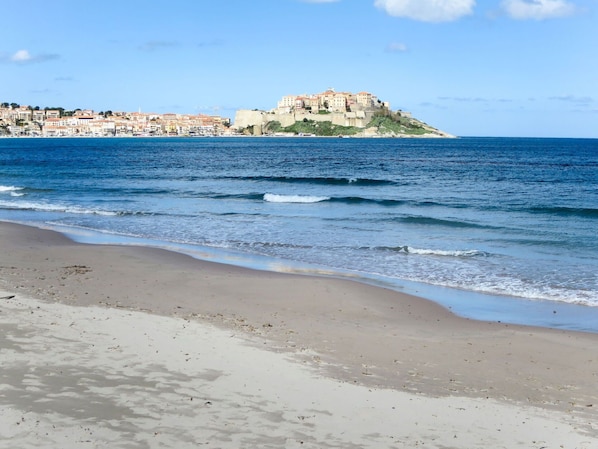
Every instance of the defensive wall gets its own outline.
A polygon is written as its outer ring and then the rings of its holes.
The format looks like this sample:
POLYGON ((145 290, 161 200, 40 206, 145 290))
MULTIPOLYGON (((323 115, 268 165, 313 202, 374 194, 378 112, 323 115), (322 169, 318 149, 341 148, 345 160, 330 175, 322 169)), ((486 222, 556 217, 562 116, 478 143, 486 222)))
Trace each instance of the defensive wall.
POLYGON ((333 112, 324 114, 312 113, 308 111, 297 111, 289 113, 270 112, 255 110, 238 110, 235 115, 234 128, 240 130, 248 128, 253 128, 253 133, 258 135, 262 133, 266 124, 273 121, 280 122, 282 127, 290 126, 299 121, 308 120, 319 122, 331 122, 335 125, 363 128, 370 122, 373 116, 373 112, 367 111, 345 112, 333 112))

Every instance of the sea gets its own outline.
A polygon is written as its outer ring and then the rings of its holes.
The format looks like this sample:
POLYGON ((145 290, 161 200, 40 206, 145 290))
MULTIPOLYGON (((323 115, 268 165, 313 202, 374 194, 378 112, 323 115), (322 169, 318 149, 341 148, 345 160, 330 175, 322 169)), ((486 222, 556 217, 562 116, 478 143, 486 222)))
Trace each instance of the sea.
POLYGON ((598 332, 598 139, 500 138, 415 139, 389 138, 173 138, 0 138, 0 220, 57 230, 78 241, 97 244, 149 245, 186 253, 197 258, 258 269, 354 279, 431 299, 459 314, 472 319, 598 332))

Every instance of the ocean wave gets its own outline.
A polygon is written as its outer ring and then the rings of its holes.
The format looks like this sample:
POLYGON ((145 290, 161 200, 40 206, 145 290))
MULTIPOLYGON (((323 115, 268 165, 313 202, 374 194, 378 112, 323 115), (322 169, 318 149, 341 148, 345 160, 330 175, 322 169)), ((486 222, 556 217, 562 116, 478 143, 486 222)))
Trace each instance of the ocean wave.
POLYGON ((536 214, 546 214, 562 216, 571 216, 587 218, 598 218, 598 209, 594 208, 580 208, 561 206, 548 206, 544 207, 533 207, 529 209, 530 212, 536 214))
POLYGON ((33 193, 38 193, 51 192, 53 189, 41 188, 30 187, 8 186, 0 185, 0 195, 4 194, 8 194, 14 197, 18 197, 26 195, 33 193))
MULTIPOLYGON (((278 202, 288 202, 305 203, 327 201, 349 205, 375 205, 385 207, 409 206, 418 207, 439 207, 446 206, 441 203, 428 201, 412 201, 400 199, 386 198, 376 198, 361 196, 338 196, 316 195, 309 195, 304 193, 284 194, 264 193, 260 192, 236 193, 202 192, 189 195, 199 198, 222 200, 244 200, 255 201, 278 202)), ((406 217, 406 221, 412 220, 416 221, 420 218, 414 217, 406 217)), ((471 224, 467 224, 467 226, 476 226, 471 224)))
POLYGON ((518 298, 530 301, 545 301, 557 303, 566 303, 594 307, 598 307, 598 295, 595 290, 580 288, 560 287, 556 285, 551 286, 525 280, 512 276, 491 275, 482 277, 458 276, 425 277, 405 275, 403 279, 415 282, 421 282, 427 284, 459 290, 475 292, 481 294, 494 296, 518 298))
POLYGON ((108 216, 116 216, 121 214, 119 212, 107 211, 99 209, 89 209, 73 206, 50 204, 30 202, 8 202, 0 201, 0 208, 15 210, 26 210, 44 212, 59 212, 77 214, 99 215, 108 216))
POLYGON ((374 204, 389 207, 397 206, 406 204, 406 202, 402 200, 388 199, 378 199, 374 198, 358 197, 353 196, 351 197, 335 197, 331 198, 331 201, 341 203, 352 205, 350 204, 374 204))
POLYGON ((25 189, 22 187, 10 186, 6 186, 0 185, 0 193, 8 193, 12 194, 23 190, 25 189))
POLYGON ((97 190, 103 193, 114 195, 118 195, 122 197, 127 196, 150 195, 163 195, 174 194, 179 193, 175 190, 155 188, 136 188, 128 187, 130 188, 112 187, 104 187, 97 190))
POLYGON ((379 248, 398 252, 406 254, 412 254, 428 256, 456 257, 460 258, 469 257, 484 256, 488 256, 487 252, 476 250, 450 250, 428 249, 414 248, 407 245, 402 246, 379 248))
POLYGON ((433 282, 437 285, 452 288, 475 291, 484 294, 520 298, 531 301, 547 301, 559 303, 566 303, 594 307, 598 307, 598 296, 595 290, 581 288, 561 287, 557 285, 545 285, 541 283, 531 282, 514 277, 506 276, 498 277, 494 276, 490 276, 483 280, 478 277, 474 283, 469 279, 459 279, 448 281, 433 282))
POLYGON ((262 199, 267 202, 278 203, 316 203, 330 200, 330 197, 322 196, 296 195, 284 195, 265 193, 262 199))
POLYGON ((419 202, 407 201, 399 199, 377 198, 371 198, 359 196, 332 196, 318 195, 296 194, 250 193, 217 193, 212 192, 199 195, 199 197, 221 200, 242 200, 274 202, 303 203, 307 203, 327 201, 349 205, 366 205, 370 204, 385 207, 394 207, 407 205, 411 205, 416 207, 441 206, 439 203, 427 202, 419 202))
POLYGON ((260 201, 264 200, 264 193, 234 194, 226 194, 210 193, 204 196, 211 199, 225 200, 229 199, 238 200, 243 200, 260 201))
POLYGON ((271 182, 297 184, 333 185, 373 186, 383 186, 398 185, 396 181, 380 179, 375 179, 348 177, 304 177, 282 176, 248 176, 244 177, 241 176, 237 177, 222 177, 218 179, 227 180, 251 181, 262 182, 271 182))
POLYGON ((493 228, 490 226, 477 224, 465 221, 457 220, 443 219, 430 217, 418 216, 407 216, 403 217, 397 217, 392 219, 403 223, 412 224, 424 225, 439 226, 451 227, 456 228, 483 228, 481 229, 493 228))
POLYGON ((252 242, 243 242, 231 241, 231 243, 240 248, 248 248, 254 250, 274 248, 275 249, 311 249, 314 248, 310 245, 280 242, 258 242, 260 241, 252 242))

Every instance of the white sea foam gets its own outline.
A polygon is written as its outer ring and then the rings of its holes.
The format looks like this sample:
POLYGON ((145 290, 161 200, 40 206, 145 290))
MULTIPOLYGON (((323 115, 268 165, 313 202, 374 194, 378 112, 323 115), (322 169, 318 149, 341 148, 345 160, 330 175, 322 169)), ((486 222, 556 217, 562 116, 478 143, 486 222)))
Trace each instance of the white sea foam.
POLYGON ((470 279, 464 280, 456 283, 450 282, 445 285, 449 287, 455 287, 460 289, 477 291, 481 293, 486 294, 521 298, 532 301, 544 301, 565 303, 582 305, 594 307, 598 307, 598 294, 594 291, 580 289, 560 288, 557 286, 548 286, 535 283, 531 283, 514 278, 504 278, 489 276, 489 279, 482 280, 478 279, 473 284, 470 279))
POLYGON ((476 256, 485 255, 485 253, 481 251, 475 250, 448 250, 426 249, 420 249, 407 246, 403 246, 398 248, 398 250, 406 253, 421 255, 443 256, 452 257, 472 257, 476 256))
POLYGON ((114 216, 119 215, 117 212, 107 211, 96 209, 87 209, 78 207, 62 205, 31 202, 27 202, 23 201, 19 202, 12 202, 0 201, 0 207, 9 209, 20 210, 31 210, 45 212, 60 212, 76 214, 88 214, 95 215, 114 216))
POLYGON ((553 277, 552 281, 549 286, 541 279, 536 280, 526 277, 530 273, 508 272, 501 270, 496 271, 478 267, 478 262, 462 259, 458 261, 440 258, 415 265, 415 271, 401 271, 396 274, 399 278, 415 282, 423 282, 427 284, 459 290, 468 291, 498 297, 508 297, 525 299, 531 301, 543 301, 574 304, 598 307, 598 293, 595 289, 580 287, 573 288, 553 277), (423 267, 428 268, 427 276, 423 279, 419 271, 423 267))
MULTIPOLYGON (((598 307, 598 295, 594 292, 587 290, 580 290, 553 288, 537 285, 528 286, 530 285, 512 285, 508 283, 504 283, 501 288, 497 293, 503 295, 522 298, 530 300, 550 301, 589 306, 594 307, 598 307)), ((490 293, 495 293, 490 287, 489 290, 490 293)), ((481 290, 485 293, 485 288, 481 290)))
POLYGON ((282 203, 315 203, 329 200, 331 197, 321 196, 295 195, 283 195, 266 193, 263 198, 265 202, 282 203))
POLYGON ((4 186, 0 185, 0 193, 11 193, 17 192, 24 189, 22 187, 10 186, 4 186))

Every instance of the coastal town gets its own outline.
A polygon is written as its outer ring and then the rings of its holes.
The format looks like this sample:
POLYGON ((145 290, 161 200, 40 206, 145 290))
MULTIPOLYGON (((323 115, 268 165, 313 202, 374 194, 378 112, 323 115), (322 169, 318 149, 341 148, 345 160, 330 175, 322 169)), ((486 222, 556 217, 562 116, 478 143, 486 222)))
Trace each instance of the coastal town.
POLYGON ((230 118, 212 115, 167 113, 102 111, 98 112, 90 109, 65 110, 64 108, 31 106, 5 102, 0 104, 0 136, 11 137, 93 137, 176 136, 194 137, 213 136, 253 136, 272 135, 281 136, 304 135, 326 135, 368 137, 402 137, 406 136, 453 137, 414 119, 409 113, 401 111, 392 112, 388 102, 383 102, 370 92, 338 92, 331 88, 321 93, 283 96, 271 110, 237 110, 233 124, 230 118), (394 126, 383 126, 374 120, 381 117, 394 126))
POLYGON ((137 136, 216 136, 228 134, 230 125, 230 120, 226 118, 201 114, 197 115, 179 114, 170 113, 164 114, 137 112, 122 112, 82 110, 67 111, 61 108, 43 108, 4 103, 0 107, 0 135, 18 137, 22 136, 39 137, 67 137, 78 136, 82 137, 137 136))

